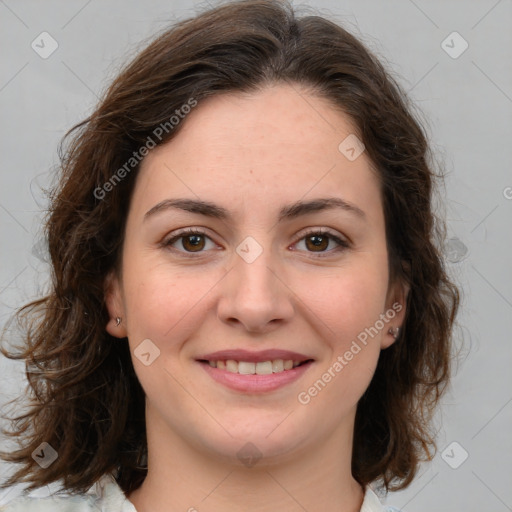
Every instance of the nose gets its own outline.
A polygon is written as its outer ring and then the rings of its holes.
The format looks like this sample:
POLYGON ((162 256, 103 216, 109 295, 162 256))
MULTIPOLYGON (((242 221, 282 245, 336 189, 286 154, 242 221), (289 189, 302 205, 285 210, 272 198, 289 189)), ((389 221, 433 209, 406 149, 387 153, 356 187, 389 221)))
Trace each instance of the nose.
POLYGON ((223 280, 221 295, 218 305, 218 317, 224 322, 244 328, 246 331, 264 333, 274 329, 290 320, 294 314, 293 299, 293 292, 287 284, 283 269, 272 257, 269 251, 263 251, 255 260, 249 263, 237 255, 233 267, 223 280))

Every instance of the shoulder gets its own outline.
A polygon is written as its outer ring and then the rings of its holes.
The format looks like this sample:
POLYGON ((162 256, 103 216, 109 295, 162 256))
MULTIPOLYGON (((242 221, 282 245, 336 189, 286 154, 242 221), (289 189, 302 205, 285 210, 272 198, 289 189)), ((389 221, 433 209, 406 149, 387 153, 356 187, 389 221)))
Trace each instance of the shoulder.
POLYGON ((0 507, 0 512, 116 512, 137 512, 134 506, 128 500, 111 475, 105 475, 100 479, 85 493, 80 495, 63 495, 59 493, 44 497, 36 497, 28 495, 21 496, 0 507))
POLYGON ((0 507, 0 512, 85 512, 98 511, 93 501, 91 501, 84 497, 43 497, 45 498, 37 497, 23 496, 13 500, 6 505, 0 507))
POLYGON ((364 500, 360 512, 402 512, 393 506, 383 505, 379 499, 376 493, 368 486, 365 491, 364 500))

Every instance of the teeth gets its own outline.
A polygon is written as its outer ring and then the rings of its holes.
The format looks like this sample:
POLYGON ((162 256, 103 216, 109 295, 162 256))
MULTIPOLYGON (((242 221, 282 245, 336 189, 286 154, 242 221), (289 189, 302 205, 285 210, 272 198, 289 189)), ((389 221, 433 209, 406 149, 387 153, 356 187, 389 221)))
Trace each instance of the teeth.
POLYGON ((275 374, 284 370, 284 361, 282 360, 275 360, 273 361, 272 362, 272 370, 275 374))
POLYGON ((233 373, 238 373, 238 366, 239 366, 237 362, 233 360, 227 360, 226 363, 226 370, 233 373))
POLYGON ((208 365, 233 373, 237 373, 245 375, 268 375, 274 373, 279 373, 286 370, 290 370, 300 364, 300 361, 276 359, 262 362, 251 362, 230 360, 208 361, 208 365))
POLYGON ((264 362, 260 362, 256 363, 255 368, 256 374, 261 375, 266 375, 271 374, 273 373, 272 362, 273 361, 266 361, 264 362))
POLYGON ((256 363, 246 362, 242 362, 242 361, 238 363, 238 373, 246 375, 255 374, 256 372, 256 363))

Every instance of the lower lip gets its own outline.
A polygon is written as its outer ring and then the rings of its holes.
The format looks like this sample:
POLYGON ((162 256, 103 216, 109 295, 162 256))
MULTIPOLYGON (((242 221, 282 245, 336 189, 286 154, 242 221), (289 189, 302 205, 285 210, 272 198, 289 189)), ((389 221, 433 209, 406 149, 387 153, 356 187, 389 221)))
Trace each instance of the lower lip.
POLYGON ((213 367, 206 363, 198 362, 210 376, 216 381, 234 390, 245 392, 267 392, 275 390, 295 381, 307 371, 312 364, 312 360, 292 369, 266 375, 247 375, 235 373, 213 367))

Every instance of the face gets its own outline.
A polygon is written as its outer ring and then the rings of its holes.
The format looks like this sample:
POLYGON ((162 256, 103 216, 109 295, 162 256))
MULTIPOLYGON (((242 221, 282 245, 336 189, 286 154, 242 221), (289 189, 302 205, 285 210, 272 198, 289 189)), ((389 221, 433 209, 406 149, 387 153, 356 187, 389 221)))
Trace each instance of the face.
POLYGON ((406 289, 388 286, 388 257, 379 184, 365 151, 359 156, 340 142, 357 133, 349 118, 334 109, 330 103, 294 86, 278 85, 255 93, 215 96, 199 104, 185 119, 182 130, 172 141, 151 151, 141 164, 127 219, 121 274, 108 280, 107 305, 112 318, 123 317, 120 327, 112 319, 106 329, 115 336, 128 338, 135 370, 146 395, 146 420, 161 439, 180 441, 205 452, 231 461, 248 441, 265 456, 286 458, 348 435, 353 428, 356 405, 371 381, 380 352, 395 341, 387 329, 403 324, 406 289), (190 206, 197 201, 207 202, 211 208, 190 206), (317 201, 308 208, 298 204, 317 201), (330 207, 321 201, 330 198, 330 207))

